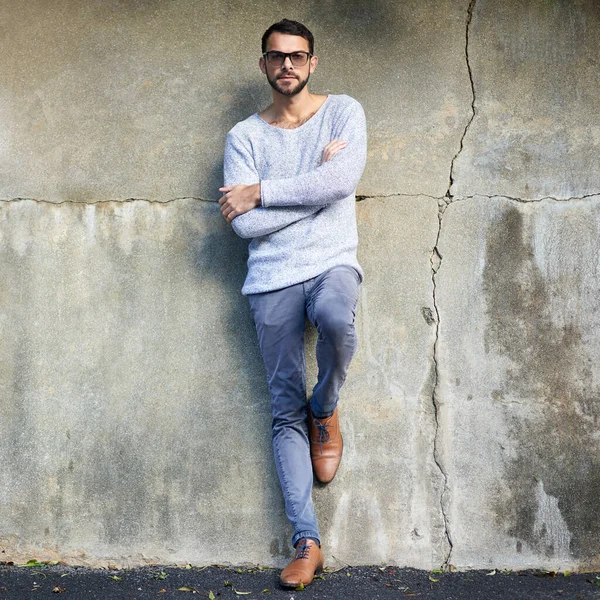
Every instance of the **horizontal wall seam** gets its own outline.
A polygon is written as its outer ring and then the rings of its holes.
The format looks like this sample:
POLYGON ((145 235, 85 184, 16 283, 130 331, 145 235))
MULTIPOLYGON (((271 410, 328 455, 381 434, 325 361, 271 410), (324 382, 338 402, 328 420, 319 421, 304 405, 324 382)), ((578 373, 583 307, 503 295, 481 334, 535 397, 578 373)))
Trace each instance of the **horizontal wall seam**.
POLYGON ((356 195, 356 202, 361 202, 367 200, 385 199, 392 198, 400 196, 401 197, 415 198, 416 197, 424 197, 436 200, 442 200, 445 198, 422 193, 415 193, 413 194, 397 192, 395 193, 380 195, 376 194, 372 195, 356 195))
MULTIPOLYGON (((600 199, 600 192, 592 193, 580 196, 567 197, 547 196, 539 198, 523 198, 498 194, 475 194, 459 197, 437 196, 421 193, 408 194, 399 192, 385 195, 361 195, 356 197, 357 202, 398 197, 405 197, 409 198, 422 197, 432 199, 445 204, 452 204, 477 198, 502 199, 524 204, 533 203, 540 203, 546 201, 564 202, 579 201, 594 198, 600 199)), ((182 197, 164 200, 155 200, 140 198, 128 198, 121 200, 75 201, 69 200, 55 201, 25 197, 17 197, 10 199, 0 199, 0 203, 32 202, 55 205, 67 205, 71 204, 78 205, 119 204, 138 202, 144 202, 152 204, 167 204, 179 201, 190 200, 212 204, 217 204, 216 200, 194 197, 182 197)))
POLYGON ((489 195, 485 194, 474 194, 457 198, 453 198, 452 203, 459 201, 469 200, 480 197, 491 199, 504 199, 520 203, 538 203, 549 200, 559 202, 563 202, 578 201, 596 197, 600 199, 600 192, 596 192, 580 196, 566 197, 550 196, 546 196, 538 198, 523 198, 498 194, 489 195))
POLYGON ((441 203, 448 204, 452 204, 477 198, 498 199, 503 199, 524 204, 531 203, 539 203, 545 201, 567 202, 574 201, 578 201, 592 198, 596 198, 600 199, 600 192, 596 193, 592 193, 581 196, 566 197, 550 196, 546 196, 538 198, 523 198, 498 194, 490 194, 478 193, 466 196, 451 197, 445 196, 438 197, 427 194, 417 193, 411 194, 401 193, 397 193, 386 195, 367 195, 357 196, 357 201, 362 202, 368 200, 391 198, 400 196, 413 198, 418 197, 424 197, 436 200, 441 203))
POLYGON ((216 200, 211 200, 198 197, 182 197, 164 200, 154 200, 142 198, 126 198, 121 200, 115 199, 91 201, 75 201, 71 200, 55 201, 25 197, 18 197, 10 199, 0 199, 0 202, 4 203, 8 203, 28 201, 39 203, 56 205, 75 204, 93 205, 114 203, 117 204, 121 204, 135 202, 143 202, 155 204, 167 204, 184 200, 192 200, 201 202, 216 203, 216 200))

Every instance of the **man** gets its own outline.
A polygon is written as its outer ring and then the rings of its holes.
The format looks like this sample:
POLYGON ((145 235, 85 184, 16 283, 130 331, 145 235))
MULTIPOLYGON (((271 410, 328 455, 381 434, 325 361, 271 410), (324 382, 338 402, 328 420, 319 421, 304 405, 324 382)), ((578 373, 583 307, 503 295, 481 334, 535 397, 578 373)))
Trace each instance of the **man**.
POLYGON ((284 20, 271 26, 263 36, 259 65, 272 88, 273 104, 236 125, 227 135, 224 165, 224 184, 219 202, 222 214, 238 235, 252 240, 249 246, 248 273, 242 292, 248 297, 267 373, 271 400, 273 448, 287 515, 294 528, 295 559, 281 572, 281 584, 290 587, 309 584, 323 565, 318 526, 311 495, 314 475, 322 484, 332 481, 343 453, 337 406, 339 392, 356 349, 354 318, 362 272, 356 258, 357 236, 354 194, 366 160, 366 133, 364 113, 359 103, 346 95, 326 96, 310 94, 307 84, 318 63, 312 33, 299 22, 284 20), (315 325, 319 335, 316 348, 318 379, 307 406, 304 354, 304 329, 306 316, 315 325))

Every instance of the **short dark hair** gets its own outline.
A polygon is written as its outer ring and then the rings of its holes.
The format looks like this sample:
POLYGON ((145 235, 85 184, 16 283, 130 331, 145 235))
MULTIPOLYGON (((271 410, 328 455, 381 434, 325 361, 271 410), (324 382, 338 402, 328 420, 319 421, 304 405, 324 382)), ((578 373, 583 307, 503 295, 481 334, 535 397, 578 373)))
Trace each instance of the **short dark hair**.
POLYGON ((308 28, 299 22, 287 19, 283 19, 269 27, 262 36, 262 54, 266 52, 267 41, 271 34, 276 32, 291 35, 299 36, 305 39, 309 42, 309 50, 310 54, 314 54, 314 39, 313 35, 308 28))

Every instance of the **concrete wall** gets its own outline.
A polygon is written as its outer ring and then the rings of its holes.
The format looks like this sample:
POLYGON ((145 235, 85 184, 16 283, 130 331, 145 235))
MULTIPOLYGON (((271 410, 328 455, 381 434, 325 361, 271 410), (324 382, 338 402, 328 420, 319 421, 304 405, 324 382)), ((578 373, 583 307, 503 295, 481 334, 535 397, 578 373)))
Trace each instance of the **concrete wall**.
POLYGON ((86 564, 162 562, 283 564, 289 556, 289 535, 271 457, 268 392, 247 304, 239 292, 244 276, 246 247, 221 219, 216 201, 225 132, 236 122, 269 102, 269 90, 257 68, 261 31, 283 16, 302 20, 314 31, 321 63, 310 85, 319 93, 350 93, 364 104, 369 124, 369 162, 359 189, 360 260, 366 273, 357 321, 361 343, 342 397, 345 457, 334 484, 314 489, 329 564, 387 563, 419 567, 600 568, 600 533, 596 513, 600 484, 598 335, 600 247, 600 109, 597 101, 600 7, 595 0, 481 0, 333 1, 243 3, 214 0, 32 0, 26 3, 0 2, 0 318, 0 560, 57 559, 86 564))

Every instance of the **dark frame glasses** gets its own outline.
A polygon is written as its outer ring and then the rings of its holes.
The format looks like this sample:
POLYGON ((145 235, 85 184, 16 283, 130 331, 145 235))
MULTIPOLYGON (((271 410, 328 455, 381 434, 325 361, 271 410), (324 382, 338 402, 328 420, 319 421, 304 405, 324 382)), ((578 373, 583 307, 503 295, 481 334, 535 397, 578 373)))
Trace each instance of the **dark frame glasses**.
POLYGON ((312 54, 306 51, 296 51, 291 53, 287 53, 276 51, 268 51, 263 54, 263 58, 269 65, 281 67, 289 56, 292 66, 299 67, 305 66, 312 54))

